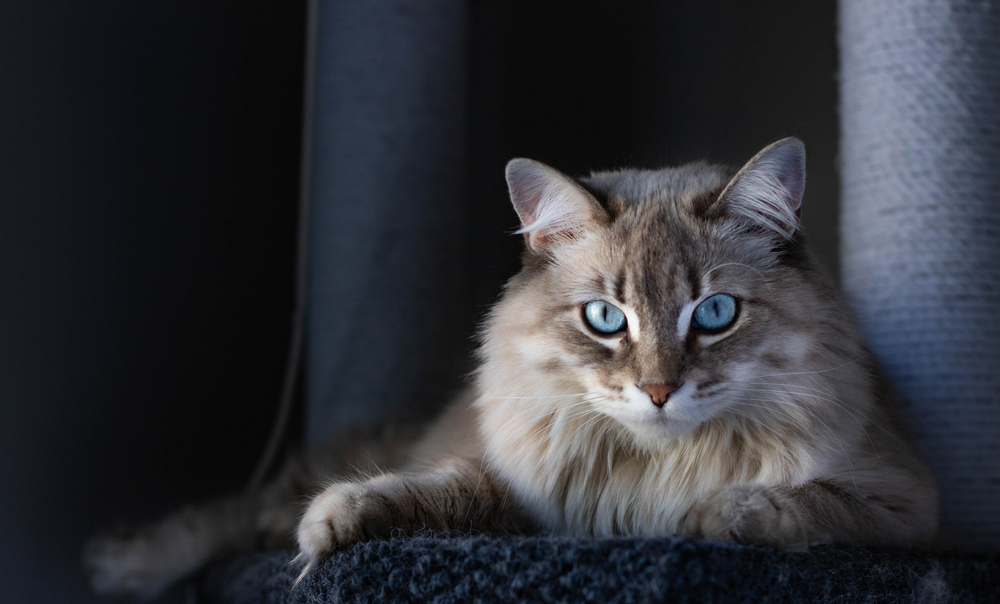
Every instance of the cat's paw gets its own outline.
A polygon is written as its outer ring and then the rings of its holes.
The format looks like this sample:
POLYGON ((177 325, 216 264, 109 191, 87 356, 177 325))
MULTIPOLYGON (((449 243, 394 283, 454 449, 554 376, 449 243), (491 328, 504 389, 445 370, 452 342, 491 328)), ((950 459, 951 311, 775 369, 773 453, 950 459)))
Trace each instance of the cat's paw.
POLYGON ((392 527, 391 522, 392 514, 386 499, 375 495, 368 485, 356 483, 339 483, 331 486, 311 501, 297 528, 297 539, 300 550, 299 561, 305 563, 304 575, 321 559, 335 550, 372 537, 389 536, 392 527))
POLYGON ((740 543, 770 545, 787 549, 798 549, 807 547, 807 539, 802 522, 793 503, 773 489, 752 485, 731 485, 721 489, 704 501, 694 504, 684 517, 681 528, 685 534, 719 540, 735 541, 740 543))

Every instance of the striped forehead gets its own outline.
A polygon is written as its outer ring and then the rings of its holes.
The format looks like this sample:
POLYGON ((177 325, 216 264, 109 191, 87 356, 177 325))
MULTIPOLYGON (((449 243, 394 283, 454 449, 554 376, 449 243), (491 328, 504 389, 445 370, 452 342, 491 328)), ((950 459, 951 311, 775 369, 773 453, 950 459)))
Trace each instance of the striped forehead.
POLYGON ((614 280, 615 293, 621 292, 624 296, 621 300, 632 305, 648 325, 655 324, 659 330, 675 331, 676 315, 685 304, 700 295, 701 274, 697 266, 692 239, 679 222, 666 211, 648 213, 640 219, 623 225, 620 242, 624 244, 621 250, 622 265, 614 280))

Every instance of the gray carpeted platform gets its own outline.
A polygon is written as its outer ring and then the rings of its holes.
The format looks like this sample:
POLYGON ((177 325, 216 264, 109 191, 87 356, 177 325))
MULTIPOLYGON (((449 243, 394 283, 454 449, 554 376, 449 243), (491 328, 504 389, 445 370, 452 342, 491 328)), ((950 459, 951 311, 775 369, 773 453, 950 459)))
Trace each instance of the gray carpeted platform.
POLYGON ((548 537, 493 538, 489 537, 415 538, 362 543, 334 555, 293 590, 295 572, 288 564, 293 554, 279 553, 240 558, 212 569, 201 582, 201 601, 211 604, 372 602, 415 601, 454 602, 493 601, 552 602, 758 602, 762 603, 869 602, 903 603, 1000 602, 1000 554, 947 554, 822 546, 805 553, 785 553, 764 548, 681 539, 579 539, 548 537))

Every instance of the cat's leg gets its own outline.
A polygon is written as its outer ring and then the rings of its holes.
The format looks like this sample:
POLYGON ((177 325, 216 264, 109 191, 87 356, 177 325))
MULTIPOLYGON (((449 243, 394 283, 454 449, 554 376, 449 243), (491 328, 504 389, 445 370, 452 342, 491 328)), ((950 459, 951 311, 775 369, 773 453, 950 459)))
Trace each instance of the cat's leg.
POLYGON ((189 507, 173 514, 158 523, 134 529, 125 529, 90 540, 85 550, 84 561, 93 589, 100 594, 128 595, 152 598, 180 579, 195 571, 210 560, 227 552, 252 549, 255 540, 254 525, 257 509, 255 503, 238 498, 233 498, 198 507, 189 507))
POLYGON ((889 493, 875 484, 870 488, 832 481, 815 480, 792 488, 744 484, 728 485, 705 500, 694 504, 681 521, 681 532, 689 535, 795 549, 805 548, 812 544, 826 542, 869 545, 904 544, 914 545, 929 542, 936 529, 935 503, 926 501, 927 490, 919 489, 889 493))
POLYGON ((342 482, 331 485, 310 503, 297 531, 301 559, 306 565, 303 575, 320 559, 337 548, 368 539, 393 536, 394 532, 409 533, 420 529, 441 530, 474 530, 488 532, 527 532, 532 528, 517 504, 507 496, 507 489, 477 461, 448 457, 421 473, 389 473, 358 482, 342 482))
POLYGON ((84 564, 94 590, 99 594, 127 595, 150 599, 210 562, 223 557, 264 548, 291 547, 294 528, 301 510, 300 495, 314 483, 300 476, 300 469, 289 464, 277 479, 258 492, 228 498, 198 506, 190 506, 156 523, 134 529, 122 530, 92 539, 85 548, 84 564))
POLYGON ((295 532, 307 495, 315 491, 318 480, 341 476, 367 466, 392 467, 400 464, 421 432, 419 424, 408 422, 405 426, 383 425, 343 432, 309 454, 291 458, 274 479, 257 492, 239 495, 203 505, 188 507, 156 523, 135 529, 123 530, 91 540, 84 551, 84 564, 97 593, 151 597, 218 558, 264 549, 293 548, 295 532))

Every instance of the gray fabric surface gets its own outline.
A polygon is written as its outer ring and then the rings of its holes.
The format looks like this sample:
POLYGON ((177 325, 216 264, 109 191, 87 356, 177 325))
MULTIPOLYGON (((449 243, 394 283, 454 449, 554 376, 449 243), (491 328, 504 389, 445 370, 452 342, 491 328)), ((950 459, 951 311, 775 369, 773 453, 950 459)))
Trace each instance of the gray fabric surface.
POLYGON ((290 552, 244 557, 210 570, 201 586, 201 604, 223 604, 373 602, 580 602, 801 603, 922 603, 927 604, 995 602, 1000 598, 1000 556, 820 546, 804 553, 787 553, 765 548, 674 537, 659 539, 589 539, 550 537, 466 537, 441 539, 418 537, 361 543, 331 555, 293 590, 297 569, 289 566, 290 552))
POLYGON ((988 548, 1000 547, 1000 4, 975 0, 842 0, 840 4, 842 155, 842 284, 872 347, 906 402, 914 434, 930 461, 941 489, 943 530, 960 544, 988 548))
POLYGON ((412 406, 445 395, 463 351, 465 302, 462 292, 464 233, 465 3, 461 0, 391 0, 376 2, 333 0, 318 3, 311 148, 306 389, 308 442, 315 443, 334 430, 398 412, 409 413, 412 406))

